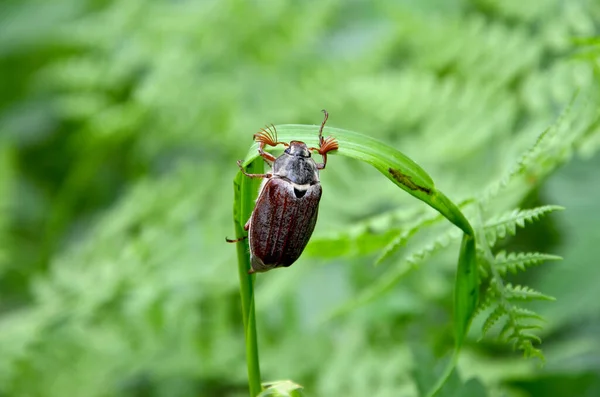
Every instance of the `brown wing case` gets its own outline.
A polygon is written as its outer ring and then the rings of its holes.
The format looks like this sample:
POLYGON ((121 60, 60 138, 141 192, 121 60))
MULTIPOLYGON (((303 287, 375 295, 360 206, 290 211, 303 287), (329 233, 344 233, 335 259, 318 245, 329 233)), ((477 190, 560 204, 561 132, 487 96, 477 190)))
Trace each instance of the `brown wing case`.
POLYGON ((273 178, 267 181, 260 193, 250 224, 249 235, 252 259, 252 266, 255 271, 265 271, 275 267, 288 267, 298 259, 309 240, 316 224, 318 212, 318 206, 322 192, 321 185, 318 183, 309 187, 306 191, 296 191, 290 182, 280 178, 273 178))

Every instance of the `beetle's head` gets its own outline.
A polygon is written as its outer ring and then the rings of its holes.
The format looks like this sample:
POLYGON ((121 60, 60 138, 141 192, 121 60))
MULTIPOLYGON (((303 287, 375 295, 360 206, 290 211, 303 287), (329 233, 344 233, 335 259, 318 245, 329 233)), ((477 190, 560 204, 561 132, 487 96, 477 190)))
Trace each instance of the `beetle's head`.
POLYGON ((291 141, 288 148, 285 151, 285 153, 290 155, 307 158, 312 156, 307 146, 304 142, 298 141, 291 141))

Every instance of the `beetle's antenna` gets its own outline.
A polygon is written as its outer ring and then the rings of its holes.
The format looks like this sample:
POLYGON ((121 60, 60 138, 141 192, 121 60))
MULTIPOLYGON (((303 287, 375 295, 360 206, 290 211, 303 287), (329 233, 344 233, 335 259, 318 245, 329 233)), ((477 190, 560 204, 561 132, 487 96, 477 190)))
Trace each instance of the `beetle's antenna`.
POLYGON ((261 128, 261 130, 253 136, 254 140, 260 144, 263 148, 265 145, 274 146, 281 144, 288 146, 288 144, 284 142, 279 142, 278 140, 276 127, 272 123, 271 126, 265 126, 265 128, 261 128))
POLYGON ((267 145, 275 146, 276 142, 277 142, 276 135, 267 125, 266 128, 261 128, 261 130, 253 136, 254 140, 257 142, 267 145))

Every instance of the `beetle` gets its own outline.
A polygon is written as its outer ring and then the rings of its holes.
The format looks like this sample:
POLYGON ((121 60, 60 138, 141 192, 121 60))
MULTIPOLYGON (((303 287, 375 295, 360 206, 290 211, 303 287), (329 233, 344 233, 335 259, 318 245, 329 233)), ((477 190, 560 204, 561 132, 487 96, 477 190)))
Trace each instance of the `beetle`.
POLYGON ((258 153, 272 169, 267 174, 250 174, 245 172, 240 159, 238 166, 246 177, 263 179, 254 210, 244 228, 248 232, 248 236, 233 240, 226 239, 230 242, 237 242, 249 237, 251 268, 248 273, 263 272, 279 267, 289 267, 298 259, 310 239, 317 221, 318 208, 322 192, 318 171, 325 169, 327 162, 327 153, 339 148, 337 140, 332 137, 323 138, 323 129, 329 116, 327 111, 323 110, 324 118, 319 130, 319 148, 309 147, 302 141, 278 142, 277 132, 274 126, 263 129, 252 138, 259 143, 258 153), (281 144, 287 148, 278 158, 264 151, 266 145, 274 147, 281 144), (311 157, 311 152, 316 152, 322 156, 322 163, 316 163, 311 157))

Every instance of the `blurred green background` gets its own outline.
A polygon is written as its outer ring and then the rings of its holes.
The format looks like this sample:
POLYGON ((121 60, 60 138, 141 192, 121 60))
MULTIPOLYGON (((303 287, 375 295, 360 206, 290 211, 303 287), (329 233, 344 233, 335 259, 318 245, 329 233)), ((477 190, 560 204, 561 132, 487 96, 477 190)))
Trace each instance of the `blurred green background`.
MULTIPOLYGON (((513 277, 558 299, 534 306, 548 320, 542 331, 545 367, 489 336, 479 341, 481 322, 476 320, 455 377, 455 396, 600 396, 600 221, 600 133, 599 122, 600 4, 597 0, 537 0, 271 1, 4 0, 0 6, 0 396, 247 396, 245 353, 234 248, 223 240, 232 234, 232 180, 256 130, 268 123, 320 124, 323 107, 331 113, 328 125, 358 131, 383 140, 407 154, 431 174, 438 187, 457 203, 480 197, 491 183, 499 181, 543 130, 557 122, 564 137, 578 136, 549 167, 534 171, 500 195, 488 211, 491 217, 516 208, 555 203, 567 207, 501 242, 507 251, 545 251, 565 257, 513 277)), ((452 290, 458 247, 456 239, 422 260, 407 262, 402 249, 378 267, 372 264, 396 232, 428 209, 365 165, 332 155, 321 179, 324 191, 317 227, 309 248, 293 267, 257 276, 257 317, 263 379, 290 379, 303 385, 307 396, 416 396, 432 375, 435 359, 452 346, 452 290), (375 285, 376 295, 367 305, 354 304, 354 298, 375 285)), ((426 244, 443 232, 434 229, 421 240, 426 244)))

